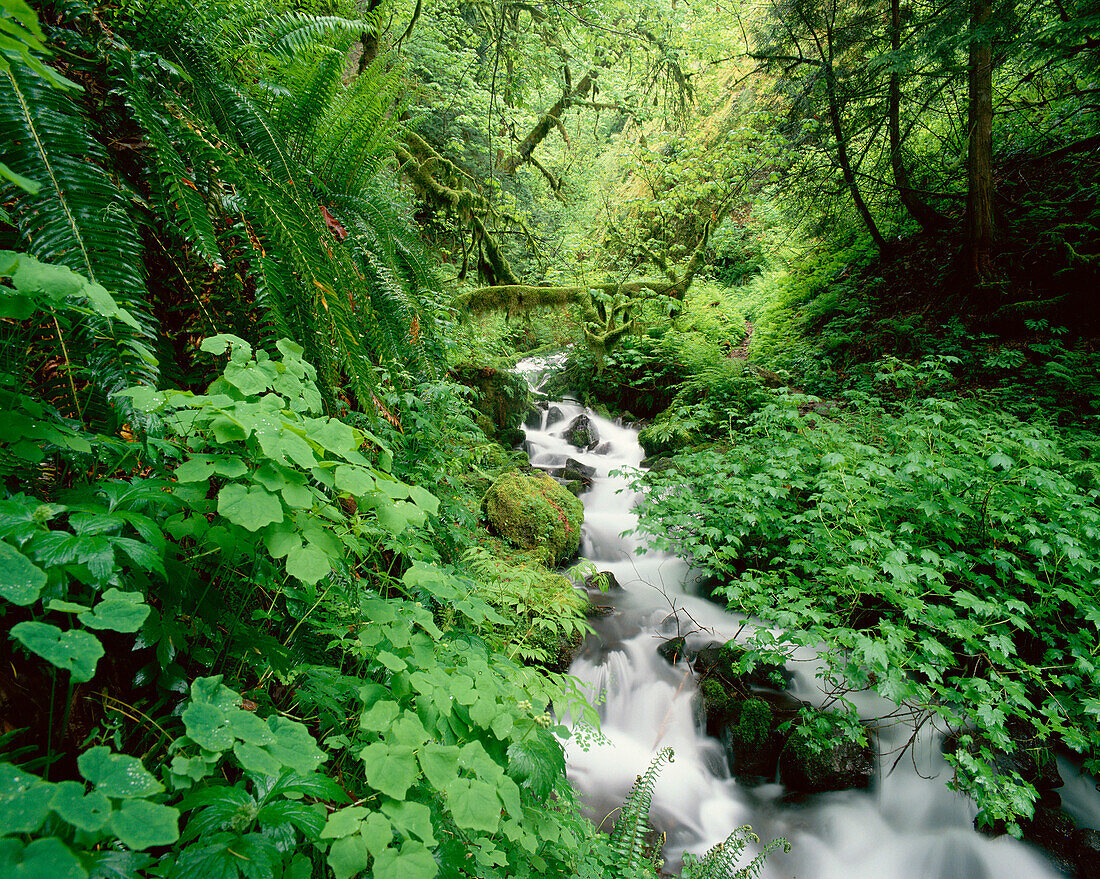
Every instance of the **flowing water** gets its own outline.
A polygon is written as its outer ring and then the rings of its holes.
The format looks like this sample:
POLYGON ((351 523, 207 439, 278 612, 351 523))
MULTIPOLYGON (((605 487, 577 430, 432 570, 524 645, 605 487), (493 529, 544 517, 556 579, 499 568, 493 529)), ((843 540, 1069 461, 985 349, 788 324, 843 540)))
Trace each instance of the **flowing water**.
MULTIPOLYGON (((635 526, 637 495, 629 488, 629 477, 611 472, 638 468, 643 456, 636 430, 608 420, 572 401, 557 401, 527 423, 527 450, 534 467, 555 468, 571 458, 595 469, 592 488, 581 495, 585 510, 581 557, 614 574, 622 589, 595 598, 615 611, 592 621, 595 629, 568 671, 585 683, 600 713, 602 738, 583 749, 572 738, 566 746, 569 776, 597 824, 623 800, 633 782, 662 747, 673 747, 676 759, 661 772, 651 810, 651 824, 666 835, 665 859, 669 869, 677 869, 683 851, 701 853, 747 822, 763 840, 783 836, 793 845, 790 853, 776 852, 769 857, 764 876, 781 879, 1044 879, 1063 876, 1038 849, 1008 837, 989 839, 972 830, 974 805, 945 786, 951 771, 941 754, 939 734, 924 728, 907 748, 914 729, 904 718, 881 726, 876 739, 879 769, 871 790, 817 794, 794 801, 778 783, 747 787, 732 779, 720 744, 703 733, 704 717, 694 679, 686 664, 669 665, 655 650, 663 639, 682 633, 697 644, 743 637, 753 622, 729 613, 692 593, 699 578, 682 559, 646 548, 641 537, 623 534, 635 526), (600 444, 588 452, 569 444, 562 435, 575 417, 584 412, 598 431, 600 444)), ((787 665, 795 674, 792 695, 812 703, 824 698, 815 676, 816 658, 806 650, 787 665)), ((1100 815, 1100 797, 1087 779, 1069 788, 1068 810, 1079 816, 1100 815)), ((528 358, 516 367, 535 389, 560 363, 560 358, 528 358)), ((870 692, 853 697, 863 718, 889 715, 895 707, 870 692)))

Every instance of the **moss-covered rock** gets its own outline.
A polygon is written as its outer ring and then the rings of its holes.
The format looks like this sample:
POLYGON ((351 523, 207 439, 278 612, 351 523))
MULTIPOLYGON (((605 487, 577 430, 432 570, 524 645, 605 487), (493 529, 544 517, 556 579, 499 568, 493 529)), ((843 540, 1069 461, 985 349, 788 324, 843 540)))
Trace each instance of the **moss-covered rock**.
POLYGON ((475 408, 488 422, 478 418, 479 425, 492 438, 514 439, 514 434, 500 434, 520 427, 530 407, 529 390, 525 381, 515 374, 490 367, 465 363, 455 366, 451 371, 452 377, 461 384, 474 389, 477 393, 475 408))
POLYGON ((725 643, 713 643, 700 648, 692 658, 694 668, 702 676, 719 678, 732 690, 747 696, 760 690, 786 690, 790 685, 794 677, 781 661, 754 654, 732 640, 725 643))
POLYGON ((565 438, 570 444, 583 449, 591 449, 599 443, 599 435, 596 426, 586 414, 582 414, 575 417, 565 432, 565 438))
POLYGON ((873 780, 875 760, 873 750, 869 744, 860 744, 842 736, 834 736, 827 741, 816 740, 804 726, 798 726, 792 732, 782 750, 779 761, 780 781, 792 791, 806 793, 868 788, 873 780))
POLYGON ((482 505, 492 530, 517 548, 536 552, 548 565, 559 565, 573 557, 579 549, 583 510, 581 502, 545 472, 539 471, 524 474, 517 470, 502 475, 490 487, 484 497, 482 505))
POLYGON ((672 454, 691 445, 695 441, 690 433, 681 427, 672 426, 666 423, 660 422, 642 428, 638 435, 638 440, 644 451, 647 458, 672 454))

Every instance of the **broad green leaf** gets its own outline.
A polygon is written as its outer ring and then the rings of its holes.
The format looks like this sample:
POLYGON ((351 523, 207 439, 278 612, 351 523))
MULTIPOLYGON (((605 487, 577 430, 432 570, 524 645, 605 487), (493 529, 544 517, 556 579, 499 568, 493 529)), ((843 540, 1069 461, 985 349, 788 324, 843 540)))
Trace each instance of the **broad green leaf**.
POLYGON ((125 799, 151 796, 162 791, 163 787, 144 767, 139 759, 128 755, 111 753, 107 746, 95 746, 80 755, 77 762, 81 775, 94 786, 97 791, 109 797, 125 799))
POLYGON ((98 639, 92 634, 79 630, 64 631, 50 624, 26 621, 12 627, 11 634, 30 651, 42 657, 56 667, 70 672, 74 681, 85 682, 93 677, 98 661, 104 654, 104 649, 98 639))
POLYGON ((46 573, 35 565, 20 552, 5 542, 0 542, 0 596, 17 605, 26 606, 37 600, 46 583, 46 573))
POLYGON ((229 728, 235 737, 247 743, 261 746, 271 744, 276 741, 276 737, 265 721, 249 711, 238 709, 233 709, 226 712, 229 723, 229 728))
POLYGON ((470 830, 494 833, 499 827, 501 805, 493 787, 475 779, 459 778, 452 781, 446 788, 446 799, 454 820, 458 826, 470 830))
POLYGON ((366 819, 360 829, 360 835, 365 842, 369 851, 376 856, 382 852, 393 839, 393 830, 389 822, 384 815, 379 812, 372 812, 366 819))
POLYGON ((227 712, 213 705, 194 701, 181 713, 187 735, 203 748, 213 752, 222 752, 232 748, 234 741, 234 737, 227 712))
POLYGON ((26 773, 7 763, 0 763, 0 833, 31 833, 38 829, 47 816, 55 789, 54 785, 44 781, 36 776, 26 773))
POLYGON ((276 777, 282 772, 282 763, 261 747, 247 742, 236 742, 233 747, 233 751, 241 765, 247 772, 257 775, 276 777))
POLYGON ((318 582, 332 572, 331 557, 314 544, 310 543, 304 545, 300 544, 289 549, 286 558, 286 567, 288 573, 303 582, 311 585, 318 582))
POLYGON ((220 334, 204 339, 200 345, 200 349, 205 352, 217 355, 223 354, 228 350, 234 353, 241 352, 246 358, 252 354, 252 347, 244 340, 234 334, 220 334))
POLYGON ((139 799, 126 801, 120 809, 111 816, 110 827, 124 844, 133 850, 139 851, 155 846, 169 845, 179 838, 178 822, 180 813, 177 809, 139 799))
POLYGON ((366 780, 373 787, 394 799, 403 799, 407 791, 415 782, 419 774, 413 748, 405 746, 393 746, 383 743, 372 743, 363 749, 360 756, 364 763, 366 780))
POLYGON ((358 833, 350 836, 336 840, 330 848, 327 860, 334 873, 336 879, 349 879, 360 874, 368 868, 371 856, 365 840, 358 833))
POLYGON ((417 802, 407 801, 403 802, 387 802, 382 805, 382 811, 389 817, 395 828, 406 835, 412 834, 429 846, 436 845, 431 818, 431 811, 428 806, 417 802))
POLYGON ((111 803, 103 793, 96 791, 86 794, 84 785, 74 781, 66 781, 57 785, 54 795, 50 802, 50 808, 64 820, 82 830, 92 832, 100 830, 109 821, 111 814, 111 803))
POLYGON ((443 790, 454 780, 458 777, 458 765, 459 747, 452 745, 429 744, 419 751, 418 758, 424 775, 432 786, 439 790, 443 790))
POLYGON ((432 515, 437 515, 439 506, 439 499, 429 491, 421 486, 417 485, 412 485, 408 487, 408 494, 416 505, 432 515))
POLYGON ((150 607, 144 603, 144 596, 136 592, 124 592, 112 587, 104 593, 101 600, 90 613, 80 613, 78 619, 86 626, 93 629, 107 629, 124 633, 134 633, 139 631, 151 611, 150 607))
POLYGON ((223 710, 240 707, 241 701, 241 696, 222 683, 223 679, 221 675, 196 678, 191 684, 191 697, 193 701, 213 705, 223 710))
POLYGON ((230 521, 242 526, 249 531, 255 532, 268 525, 282 521, 284 517, 283 507, 278 495, 272 494, 259 486, 246 486, 234 483, 223 487, 218 496, 218 512, 230 521))
POLYGON ((72 851, 60 840, 53 836, 33 841, 25 847, 16 840, 0 839, 0 874, 6 879, 86 879, 88 874, 72 851))
POLYGON ((369 470, 357 466, 342 464, 335 469, 335 483, 337 488, 359 497, 364 496, 375 490, 376 480, 374 476, 369 470))
POLYGON ((330 814, 320 835, 321 839, 336 839, 345 837, 358 832, 363 821, 371 810, 358 805, 338 810, 330 814))
POLYGON ((304 775, 310 774, 327 759, 325 753, 318 748, 315 741, 303 723, 276 716, 268 719, 268 724, 276 738, 276 742, 264 748, 286 766, 304 775))
POLYGON ((376 858, 372 872, 374 879, 434 879, 438 872, 438 866, 429 849, 422 843, 410 840, 404 843, 399 851, 391 847, 380 853, 376 858))
POLYGON ((383 732, 389 729, 400 711, 398 704, 391 701, 378 701, 362 714, 360 720, 360 727, 365 730, 383 732))

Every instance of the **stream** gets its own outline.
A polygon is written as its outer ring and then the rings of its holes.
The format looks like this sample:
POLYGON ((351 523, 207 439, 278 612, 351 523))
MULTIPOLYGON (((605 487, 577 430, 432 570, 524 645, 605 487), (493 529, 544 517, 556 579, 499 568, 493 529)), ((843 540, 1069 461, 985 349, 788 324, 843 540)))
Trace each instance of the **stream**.
MULTIPOLYGON (((647 549, 641 537, 623 534, 636 526, 635 501, 628 478, 611 472, 638 468, 643 457, 636 429, 602 418, 574 401, 562 400, 541 408, 526 427, 526 448, 533 467, 555 468, 572 458, 596 470, 591 488, 580 495, 585 511, 580 557, 615 576, 622 588, 592 598, 614 611, 590 621, 596 631, 586 639, 568 672, 584 683, 601 719, 601 738, 582 749, 573 737, 565 744, 569 777, 597 825, 622 802, 634 781, 661 748, 673 747, 676 759, 662 770, 651 808, 651 825, 666 834, 665 869, 678 872, 683 852, 702 853, 746 823, 764 840, 784 836, 792 845, 789 855, 780 850, 769 856, 763 875, 775 879, 1039 879, 1064 876, 1039 849, 1006 836, 990 839, 973 830, 973 801, 946 788, 952 772, 941 753, 940 734, 924 727, 906 750, 914 729, 906 718, 879 726, 876 740, 878 769, 871 789, 790 797, 778 782, 749 787, 732 779, 721 743, 705 734, 701 699, 687 663, 668 664, 656 651, 662 640, 680 634, 696 645, 742 637, 756 622, 728 613, 693 592, 702 577, 674 555, 647 549), (599 433, 599 444, 589 452, 569 444, 563 435, 573 418, 585 413, 599 433)), ((1097 826, 1100 802, 1094 783, 1064 764, 1063 807, 1084 825, 1097 826)), ((818 705, 823 701, 814 653, 803 650, 787 666, 794 674, 791 695, 818 705)), ((560 356, 527 358, 516 369, 536 391, 561 362, 560 356)), ((887 716, 897 707, 870 691, 851 695, 863 718, 887 716)))

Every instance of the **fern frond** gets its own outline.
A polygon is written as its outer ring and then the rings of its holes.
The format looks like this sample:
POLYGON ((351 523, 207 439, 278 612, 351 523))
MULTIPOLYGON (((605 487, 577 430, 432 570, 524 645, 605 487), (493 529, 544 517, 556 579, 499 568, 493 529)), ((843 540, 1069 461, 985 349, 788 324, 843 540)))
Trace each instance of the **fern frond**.
POLYGON ((0 127, 9 146, 4 156, 13 171, 42 185, 36 194, 20 193, 12 214, 28 252, 42 261, 63 264, 115 294, 118 303, 136 318, 138 327, 118 330, 127 384, 156 382, 157 365, 149 350, 156 336, 154 323, 147 313, 142 240, 129 216, 125 199, 105 169, 108 157, 92 134, 85 111, 65 94, 31 71, 14 67, 0 72, 0 127))
POLYGON ((665 762, 672 763, 675 756, 672 749, 666 747, 657 754, 643 773, 638 776, 621 808, 620 815, 610 835, 611 846, 620 867, 624 872, 639 868, 648 858, 645 843, 645 836, 648 830, 649 813, 656 782, 665 762))
POLYGON ((790 851, 790 844, 783 838, 772 840, 745 866, 739 868, 738 863, 748 843, 760 843, 759 838, 748 824, 733 831, 727 838, 710 849, 700 858, 689 853, 684 856, 682 879, 757 879, 761 872, 769 855, 781 846, 786 851, 790 851))
MULTIPOLYGON (((150 154, 166 196, 161 202, 166 214, 174 219, 181 234, 192 246, 196 254, 210 265, 221 266, 223 261, 218 248, 216 233, 204 198, 182 156, 172 141, 169 126, 158 117, 158 113, 143 84, 135 77, 131 81, 126 101, 151 146, 150 154)), ((172 128, 180 129, 178 124, 172 128)))
POLYGON ((348 19, 336 16, 318 16, 292 11, 274 17, 264 24, 270 36, 269 41, 264 48, 272 54, 285 58, 322 42, 339 40, 349 43, 363 33, 373 33, 377 27, 377 16, 367 19, 348 19))

